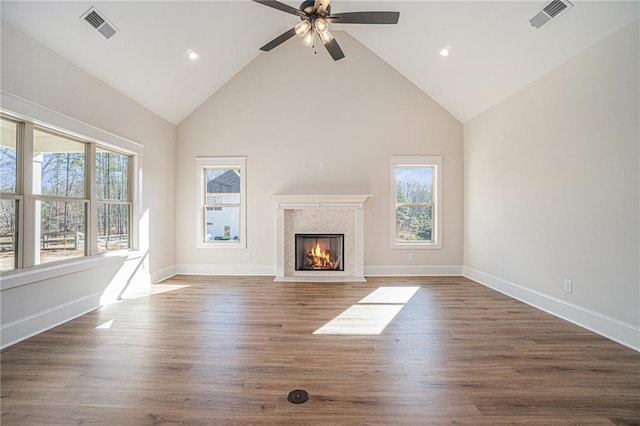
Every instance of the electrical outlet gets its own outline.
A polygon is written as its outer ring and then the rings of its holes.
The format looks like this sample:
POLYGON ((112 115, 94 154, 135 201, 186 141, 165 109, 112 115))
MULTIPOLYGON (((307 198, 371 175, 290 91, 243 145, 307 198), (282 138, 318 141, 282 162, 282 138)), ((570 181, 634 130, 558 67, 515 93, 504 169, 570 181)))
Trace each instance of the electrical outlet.
POLYGON ((572 284, 573 286, 572 280, 566 279, 564 281, 564 291, 567 293, 572 293, 572 284))
POLYGON ((366 210, 366 216, 367 218, 371 218, 372 216, 372 211, 370 210, 366 210))
POLYGON ((249 262, 251 261, 251 253, 246 253, 245 256, 245 260, 249 262))
POLYGON ((320 161, 319 164, 319 169, 323 170, 324 168, 325 170, 325 161, 320 161))
POLYGON ((409 261, 415 261, 415 253, 409 253, 409 261))

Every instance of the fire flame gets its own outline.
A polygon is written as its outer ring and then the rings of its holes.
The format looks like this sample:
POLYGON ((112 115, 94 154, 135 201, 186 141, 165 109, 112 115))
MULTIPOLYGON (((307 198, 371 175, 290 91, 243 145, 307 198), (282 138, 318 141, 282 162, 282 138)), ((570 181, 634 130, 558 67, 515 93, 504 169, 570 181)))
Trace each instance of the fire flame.
POLYGON ((310 254, 314 259, 314 266, 321 267, 332 267, 330 260, 330 256, 328 252, 323 251, 318 243, 316 243, 315 247, 311 249, 310 254))

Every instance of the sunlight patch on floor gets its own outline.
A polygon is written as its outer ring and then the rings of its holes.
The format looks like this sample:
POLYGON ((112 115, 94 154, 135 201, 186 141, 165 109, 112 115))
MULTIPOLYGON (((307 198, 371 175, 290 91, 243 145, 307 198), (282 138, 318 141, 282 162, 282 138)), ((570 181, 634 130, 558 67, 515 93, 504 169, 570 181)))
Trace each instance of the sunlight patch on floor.
POLYGON ((114 321, 113 319, 108 321, 94 328, 97 329, 110 329, 114 321))
POLYGON ((360 304, 405 304, 413 297, 420 287, 380 287, 358 302, 360 304))
POLYGON ((380 287, 317 330, 312 334, 337 335, 380 335, 388 325, 421 287, 380 287))
POLYGON ((367 335, 379 335, 400 311, 404 305, 359 305, 357 304, 352 306, 319 329, 312 334, 367 335))
POLYGON ((130 299, 137 299, 143 297, 145 297, 177 290, 184 288, 190 287, 190 285, 178 285, 160 284, 156 284, 147 288, 130 293, 126 293, 121 296, 121 299, 125 300, 130 299))

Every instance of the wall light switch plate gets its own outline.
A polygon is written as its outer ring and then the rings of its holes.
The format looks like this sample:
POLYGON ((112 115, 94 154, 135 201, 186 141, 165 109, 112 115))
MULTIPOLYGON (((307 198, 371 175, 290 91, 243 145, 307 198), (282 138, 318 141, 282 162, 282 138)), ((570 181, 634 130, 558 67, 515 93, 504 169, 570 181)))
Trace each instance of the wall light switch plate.
POLYGON ((323 170, 324 168, 325 170, 325 161, 320 161, 319 164, 319 169, 323 170))
POLYGON ((567 293, 572 293, 572 280, 566 279, 564 281, 564 291, 567 293))

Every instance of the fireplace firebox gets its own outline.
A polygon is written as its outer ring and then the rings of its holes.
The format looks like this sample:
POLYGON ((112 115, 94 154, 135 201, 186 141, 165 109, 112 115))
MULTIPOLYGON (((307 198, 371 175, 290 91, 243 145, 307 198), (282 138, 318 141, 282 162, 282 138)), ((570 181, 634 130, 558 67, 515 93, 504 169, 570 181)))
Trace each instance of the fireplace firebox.
POLYGON ((344 271, 343 253, 344 249, 344 234, 295 234, 295 271, 344 271))

